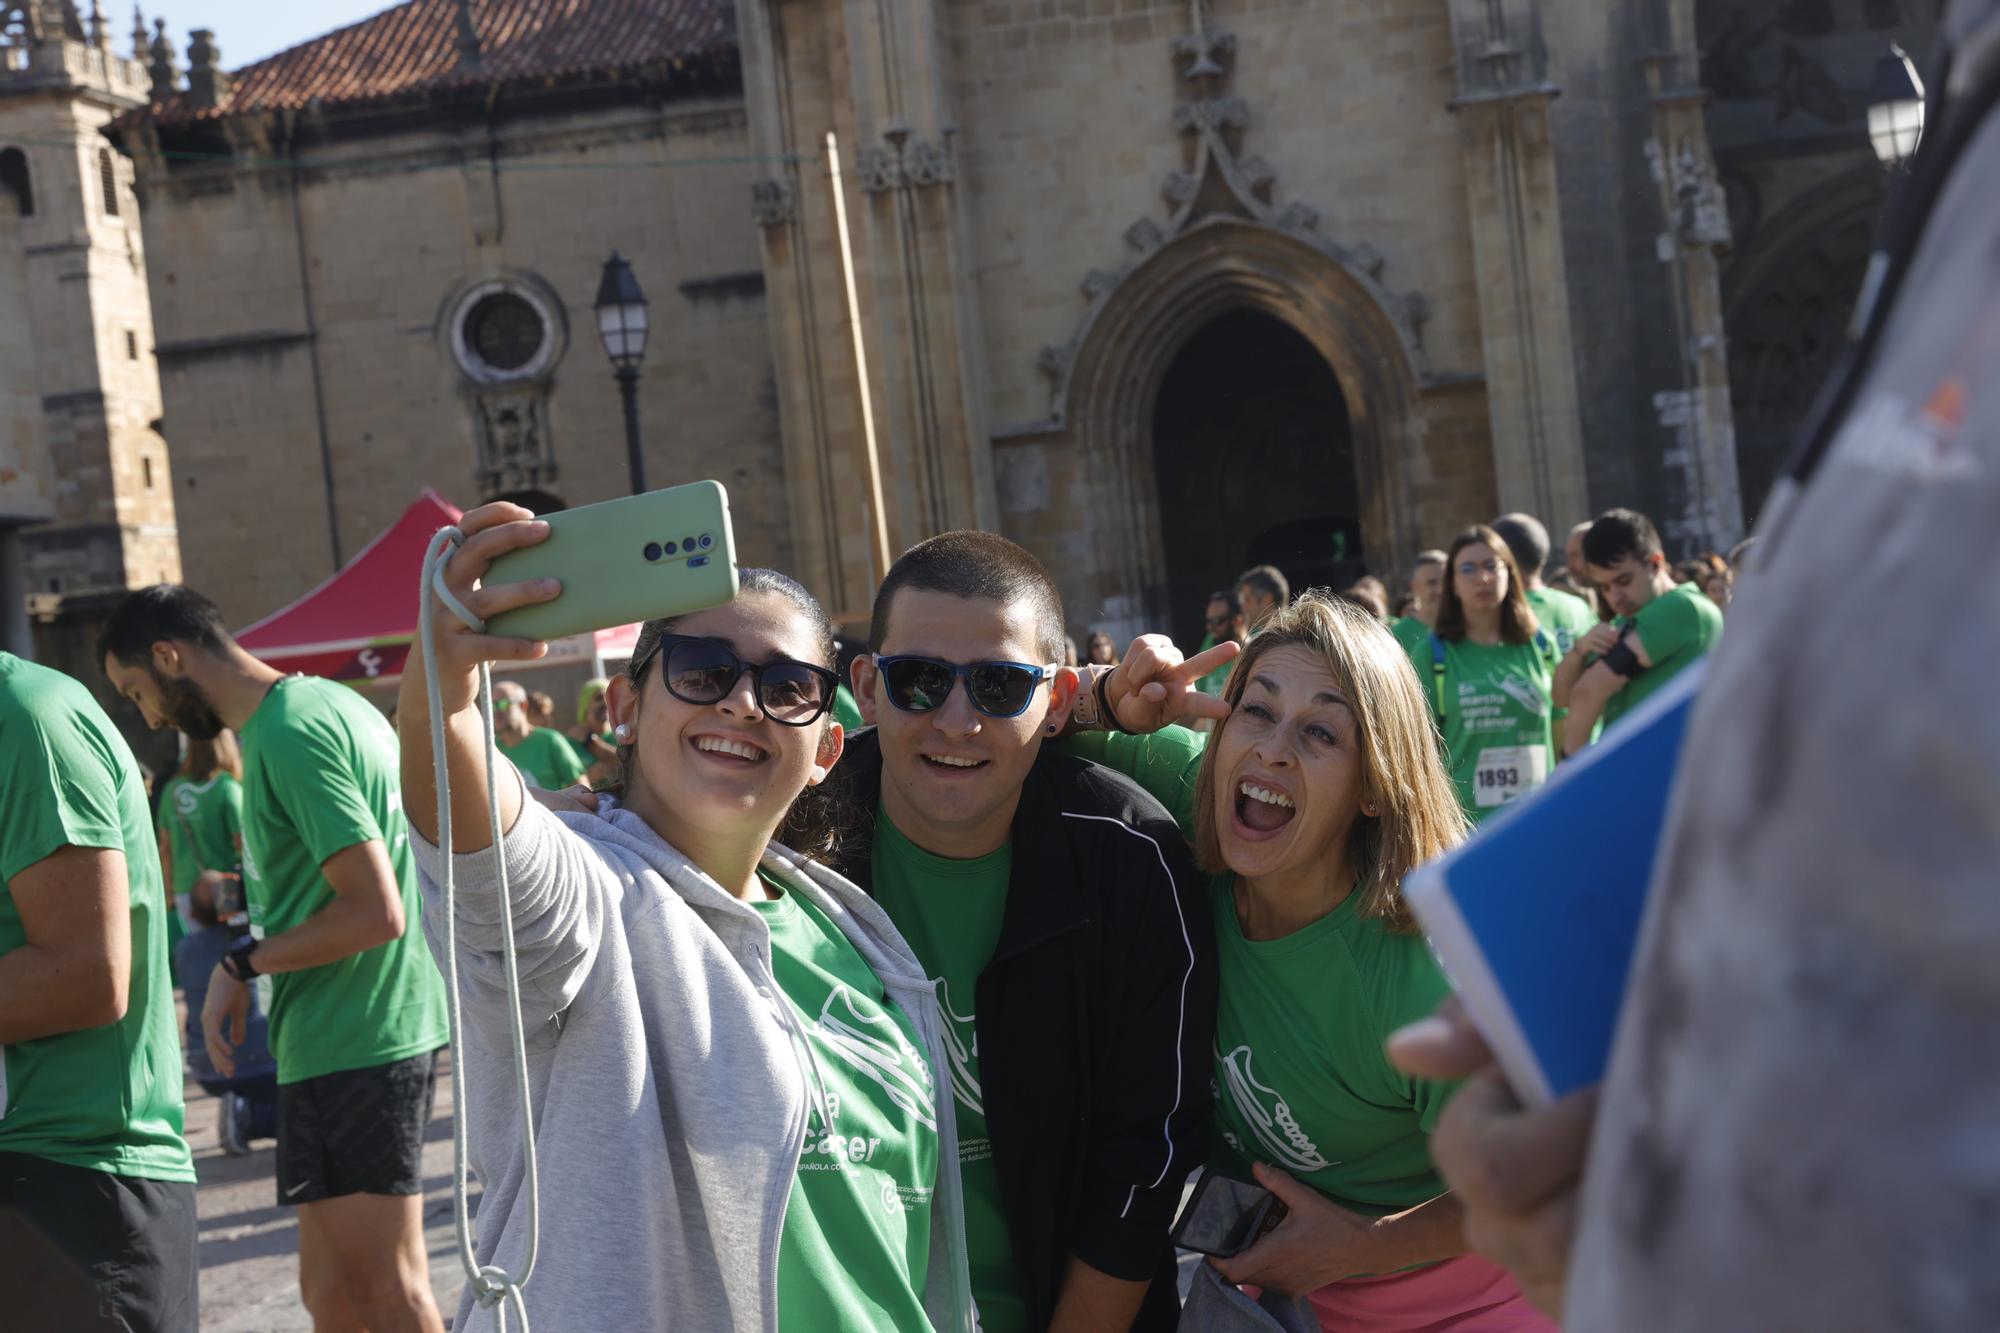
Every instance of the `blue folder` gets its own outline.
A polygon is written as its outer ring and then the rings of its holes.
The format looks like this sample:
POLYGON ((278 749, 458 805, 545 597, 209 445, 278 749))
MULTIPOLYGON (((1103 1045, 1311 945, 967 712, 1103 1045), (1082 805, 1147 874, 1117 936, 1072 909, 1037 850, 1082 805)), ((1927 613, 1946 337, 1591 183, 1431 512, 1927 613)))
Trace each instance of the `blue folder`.
POLYGON ((1515 1091, 1528 1104, 1545 1104, 1604 1077, 1661 840, 1675 771, 1705 663, 1695 663, 1625 718, 1586 753, 1562 764, 1544 788, 1500 812, 1459 848, 1409 876, 1405 892, 1446 971, 1515 1091))

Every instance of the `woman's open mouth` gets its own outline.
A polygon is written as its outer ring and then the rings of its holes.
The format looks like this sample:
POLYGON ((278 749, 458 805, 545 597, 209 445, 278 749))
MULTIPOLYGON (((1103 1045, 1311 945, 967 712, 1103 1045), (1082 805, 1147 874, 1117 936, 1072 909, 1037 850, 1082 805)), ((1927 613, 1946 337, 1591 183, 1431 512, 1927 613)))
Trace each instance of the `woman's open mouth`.
POLYGON ((1254 834, 1265 835, 1274 833, 1292 820, 1298 814, 1294 802, 1284 794, 1254 781, 1245 781, 1239 784, 1235 804, 1235 819, 1240 826, 1254 834))

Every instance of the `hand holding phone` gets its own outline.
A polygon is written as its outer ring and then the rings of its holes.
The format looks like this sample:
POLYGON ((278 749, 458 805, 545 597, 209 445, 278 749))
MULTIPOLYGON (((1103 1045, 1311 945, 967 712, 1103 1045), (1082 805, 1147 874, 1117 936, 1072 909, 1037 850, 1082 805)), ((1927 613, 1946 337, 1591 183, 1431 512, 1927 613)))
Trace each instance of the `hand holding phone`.
MULTIPOLYGON (((471 614, 487 622, 487 632, 475 631, 442 603, 433 609, 434 643, 417 642, 406 678, 418 681, 423 673, 416 669, 420 654, 435 652, 444 716, 452 716, 470 706, 477 689, 476 669, 481 663, 500 660, 531 660, 542 655, 545 647, 533 638, 515 637, 493 631, 492 621, 514 609, 546 602, 560 595, 560 580, 536 576, 520 582, 505 582, 492 578, 492 563, 509 553, 546 541, 549 526, 522 506, 496 501, 464 513, 457 525, 465 540, 442 566, 443 584, 471 614)), ((422 595, 435 599, 436 593, 427 587, 422 595)))
POLYGON ((1217 1258, 1230 1258, 1244 1251, 1283 1221, 1288 1209, 1274 1194, 1257 1184, 1210 1170, 1205 1172, 1169 1235, 1174 1246, 1217 1258))

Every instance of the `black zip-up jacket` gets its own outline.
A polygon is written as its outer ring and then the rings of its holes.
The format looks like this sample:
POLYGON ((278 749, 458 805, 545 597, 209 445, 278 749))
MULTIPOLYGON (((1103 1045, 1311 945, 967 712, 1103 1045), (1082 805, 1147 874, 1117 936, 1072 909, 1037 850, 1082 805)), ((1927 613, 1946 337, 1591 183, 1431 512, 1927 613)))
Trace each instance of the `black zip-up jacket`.
MULTIPOLYGON (((1045 1328, 1053 1315, 1069 1255, 1117 1279, 1153 1281, 1134 1330, 1172 1330, 1180 1315, 1174 1258, 1168 1235, 1187 1175, 1205 1160, 1210 1132, 1212 1055, 1217 997, 1215 947, 1203 886, 1179 828, 1157 801, 1120 773, 1044 749, 1025 781, 1014 824, 1011 878, 996 952, 977 982, 975 1019, 986 1120, 1030 1327, 1045 1328)), ((835 860, 839 872, 872 893, 872 834, 883 772, 879 740, 871 728, 852 736, 831 778, 861 815, 835 860)))

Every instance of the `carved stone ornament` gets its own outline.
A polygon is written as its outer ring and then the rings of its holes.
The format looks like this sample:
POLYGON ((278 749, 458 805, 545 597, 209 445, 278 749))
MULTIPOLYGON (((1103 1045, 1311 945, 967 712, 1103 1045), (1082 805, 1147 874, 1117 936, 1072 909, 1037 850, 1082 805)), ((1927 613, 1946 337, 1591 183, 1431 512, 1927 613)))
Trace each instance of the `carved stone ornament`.
POLYGON ((1190 141, 1185 166, 1169 173, 1160 184, 1169 218, 1140 217, 1126 228, 1122 237, 1134 256, 1115 269, 1091 269, 1079 285, 1087 308, 1067 343, 1043 346, 1036 359, 1037 370, 1050 381, 1049 411, 1046 420, 1008 429, 1008 434, 1031 434, 1064 427, 1071 376, 1078 352, 1093 324, 1129 277, 1187 232, 1212 222, 1251 225, 1282 233, 1317 250, 1342 267, 1370 294, 1396 330, 1420 379, 1431 375, 1421 333, 1431 307, 1421 292, 1394 293, 1382 281, 1387 258, 1370 243, 1344 246, 1318 232, 1320 212, 1302 201, 1274 202, 1278 172, 1264 157, 1241 154, 1240 143, 1254 122, 1249 102, 1222 86, 1235 75, 1236 38, 1209 25, 1205 0, 1190 0, 1191 31, 1173 40, 1170 57, 1200 93, 1179 101, 1172 112, 1176 132, 1190 141))
POLYGON ((904 159, 905 173, 909 184, 915 186, 927 186, 952 182, 955 178, 955 167, 948 139, 943 141, 915 140, 907 148, 904 159))
POLYGON ((1732 237, 1727 198, 1708 155, 1697 151, 1693 143, 1684 141, 1673 156, 1670 177, 1674 211, 1674 225, 1683 243, 1692 246, 1706 245, 1729 246, 1732 237))
POLYGON ((796 202, 790 183, 780 179, 769 179, 753 183, 751 190, 751 205, 753 216, 758 225, 765 228, 789 224, 796 221, 796 202))
POLYGON ((871 193, 883 193, 900 188, 906 183, 899 152, 891 146, 869 145, 859 149, 856 155, 856 175, 864 191, 871 193))
POLYGON ((477 460, 475 479, 483 495, 543 486, 556 480, 557 470, 548 424, 548 386, 537 383, 514 388, 482 390, 474 395, 477 460))

